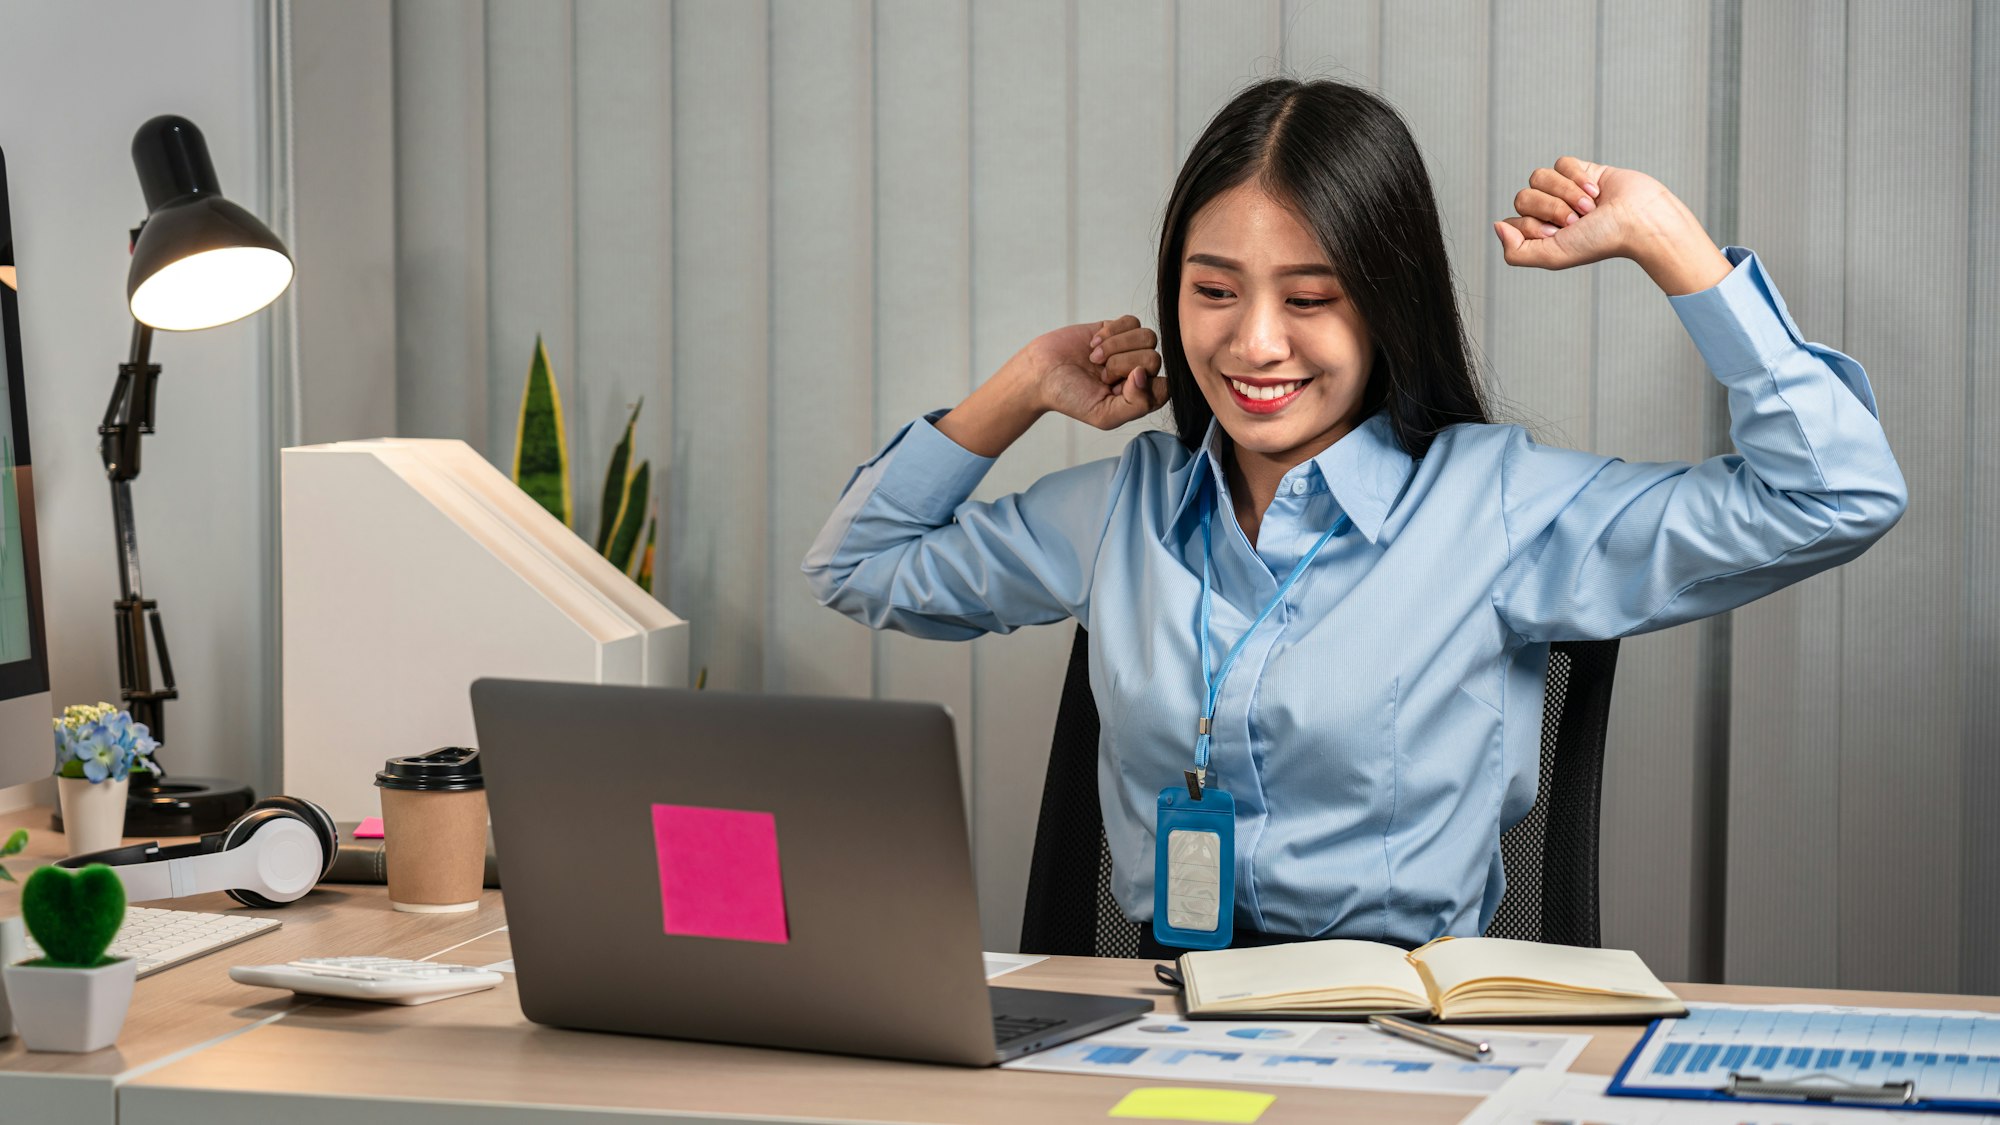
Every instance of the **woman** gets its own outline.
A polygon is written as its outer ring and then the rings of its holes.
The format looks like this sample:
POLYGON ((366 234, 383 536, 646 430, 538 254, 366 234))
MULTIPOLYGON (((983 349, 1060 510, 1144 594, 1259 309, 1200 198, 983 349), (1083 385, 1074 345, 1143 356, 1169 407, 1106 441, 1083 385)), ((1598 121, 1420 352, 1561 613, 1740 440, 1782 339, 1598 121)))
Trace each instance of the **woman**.
POLYGON ((1535 444, 1520 427, 1491 424, 1463 337, 1432 191, 1416 146, 1396 112, 1372 94, 1338 83, 1268 80, 1233 99, 1193 147, 1166 210, 1158 265, 1159 337, 1131 318, 1061 328, 1032 341, 958 407, 911 423, 854 476, 804 564, 821 601, 873 627, 955 639, 1076 617, 1091 629, 1091 684, 1104 722, 1098 778, 1119 904, 1165 943, 1193 947, 1341 936, 1414 944, 1484 932, 1504 892, 1499 836, 1533 804, 1548 642, 1628 636, 1718 614, 1857 556, 1900 518, 1906 494, 1861 367, 1843 354, 1804 342, 1754 255, 1715 247, 1686 206, 1650 176, 1566 157, 1534 172, 1496 232, 1509 265, 1559 269, 1629 257, 1658 284, 1729 396, 1736 453, 1697 463, 1635 463, 1535 444), (1117 458, 1060 471, 991 504, 966 500, 993 460, 1046 412, 1114 428, 1171 402, 1175 433, 1142 433, 1117 458), (1233 803, 1233 893, 1207 913, 1155 838, 1176 792, 1187 807, 1197 787, 1233 803))

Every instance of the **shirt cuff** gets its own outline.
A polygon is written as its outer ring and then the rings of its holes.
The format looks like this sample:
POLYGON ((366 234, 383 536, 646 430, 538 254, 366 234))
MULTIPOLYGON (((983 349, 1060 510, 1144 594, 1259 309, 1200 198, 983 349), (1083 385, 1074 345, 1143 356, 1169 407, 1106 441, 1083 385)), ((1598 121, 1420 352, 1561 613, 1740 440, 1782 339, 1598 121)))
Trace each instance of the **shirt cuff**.
POLYGON ((1692 294, 1669 296, 1670 302, 1710 370, 1719 378, 1768 367, 1772 360, 1806 343, 1755 253, 1743 247, 1730 246, 1722 251, 1735 268, 1716 285, 1692 294))
POLYGON ((940 409, 908 424, 877 459, 892 453, 876 491, 921 520, 936 525, 946 524, 957 507, 967 499, 996 461, 971 452, 937 430, 933 423, 949 411, 940 409))

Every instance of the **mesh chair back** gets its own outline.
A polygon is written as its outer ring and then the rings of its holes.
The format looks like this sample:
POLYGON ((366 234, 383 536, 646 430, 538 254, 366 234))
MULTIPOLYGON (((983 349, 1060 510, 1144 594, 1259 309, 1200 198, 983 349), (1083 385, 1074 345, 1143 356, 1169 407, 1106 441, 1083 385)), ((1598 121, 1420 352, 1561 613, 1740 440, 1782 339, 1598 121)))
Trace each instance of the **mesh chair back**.
POLYGON ((1124 918, 1110 892, 1111 863, 1103 829, 1097 774, 1100 722, 1088 676, 1088 636, 1082 625, 1077 627, 1053 736, 1025 902, 1021 950, 1028 953, 1079 956, 1137 956, 1140 927, 1124 918))
POLYGON ((1588 947, 1600 946, 1598 886, 1599 818, 1603 754, 1618 646, 1617 640, 1551 644, 1540 743, 1540 784, 1534 805, 1524 818, 1503 834, 1501 842, 1507 888, 1486 935, 1588 947))
MULTIPOLYGON (((1552 644, 1542 727, 1539 791, 1531 812, 1502 836, 1502 851, 1508 886, 1488 935, 1593 947, 1599 945, 1597 860, 1602 758, 1618 644, 1617 640, 1552 644)), ((1123 918, 1110 892, 1111 863, 1102 824, 1097 785, 1099 718, 1088 679, 1088 632, 1078 625, 1058 711, 1030 871, 1020 949, 1025 953, 1082 956, 1136 956, 1142 927, 1123 918)))

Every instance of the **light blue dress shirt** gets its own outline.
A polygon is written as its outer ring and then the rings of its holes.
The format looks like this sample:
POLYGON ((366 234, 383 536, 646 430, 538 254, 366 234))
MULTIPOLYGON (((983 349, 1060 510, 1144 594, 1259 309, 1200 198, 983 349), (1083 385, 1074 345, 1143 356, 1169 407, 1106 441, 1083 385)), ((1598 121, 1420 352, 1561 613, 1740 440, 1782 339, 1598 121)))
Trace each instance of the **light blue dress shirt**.
POLYGON ((1219 697, 1210 777, 1237 801, 1236 925, 1277 933, 1384 940, 1405 944, 1484 932, 1504 892, 1500 834, 1528 811, 1535 797, 1548 642, 1645 633, 1722 612, 1857 556, 1900 518, 1906 493, 1861 366, 1841 353, 1804 341, 1756 257, 1731 247, 1732 272, 1714 288, 1669 300, 1729 399, 1735 453, 1692 463, 1638 463, 1536 444, 1518 425, 1461 425, 1443 431, 1420 462, 1404 453, 1380 412, 1282 479, 1253 549, 1232 515, 1216 426, 1192 453, 1167 432, 1142 433, 1117 457, 1056 472, 990 504, 967 499, 991 465, 918 419, 854 474, 803 566, 820 601, 872 627, 955 640, 1075 617, 1091 630, 1090 678, 1102 721, 1098 779, 1118 903, 1135 922, 1152 917, 1155 796, 1191 766, 1202 688, 1197 636, 1203 491, 1214 499, 1213 651, 1235 644, 1303 553, 1344 511, 1353 525, 1329 543, 1246 647, 1219 697))

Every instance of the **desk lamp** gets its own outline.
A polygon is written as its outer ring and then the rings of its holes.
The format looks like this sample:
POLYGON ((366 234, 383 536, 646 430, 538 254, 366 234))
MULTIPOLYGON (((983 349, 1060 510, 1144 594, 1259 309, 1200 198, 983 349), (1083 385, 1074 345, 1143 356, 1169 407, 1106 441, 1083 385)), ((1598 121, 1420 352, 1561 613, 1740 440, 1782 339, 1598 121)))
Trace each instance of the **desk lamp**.
MULTIPOLYGON (((163 703, 178 696, 157 603, 143 596, 130 484, 140 473, 141 436, 154 432, 154 397, 161 366, 148 361, 154 331, 191 331, 230 323, 257 312, 286 291, 294 275, 293 262, 284 244, 251 213, 223 197, 203 134, 186 118, 166 114, 146 122, 134 136, 132 153, 149 214, 133 233, 127 293, 134 324, 129 362, 122 364, 99 431, 101 456, 110 481, 123 596, 115 603, 121 700, 163 746, 168 742, 163 703), (162 687, 153 687, 147 635, 157 651, 162 687)), ((170 777, 163 772, 132 776, 125 829, 128 835, 200 834, 219 830, 254 803, 254 793, 240 783, 208 778, 170 777)))

